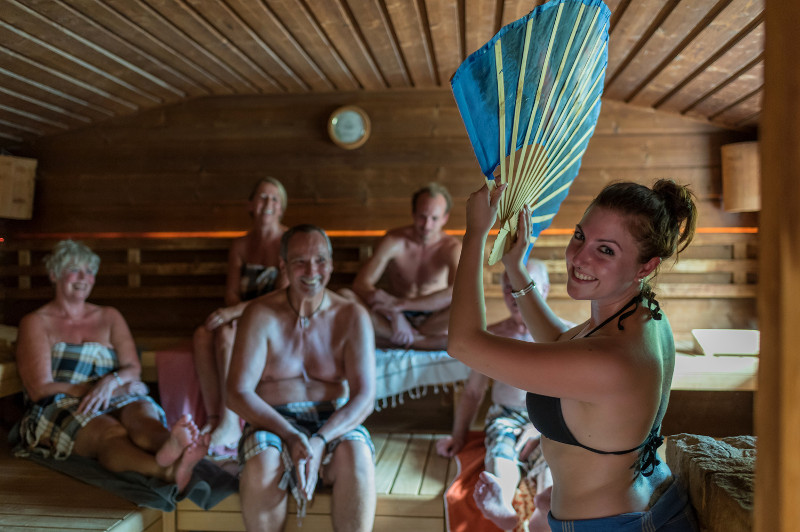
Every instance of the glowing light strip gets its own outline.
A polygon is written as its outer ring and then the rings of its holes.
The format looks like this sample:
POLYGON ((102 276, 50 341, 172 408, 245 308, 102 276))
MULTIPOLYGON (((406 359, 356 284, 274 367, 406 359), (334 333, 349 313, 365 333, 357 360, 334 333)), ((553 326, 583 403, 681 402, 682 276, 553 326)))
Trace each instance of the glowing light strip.
MULTIPOLYGON (((134 238, 147 239, 196 238, 212 238, 227 239, 240 237, 245 235, 247 231, 183 231, 181 232, 85 232, 63 233, 21 233, 14 236, 13 240, 38 239, 64 239, 68 238, 77 239, 130 239, 134 238)), ((757 234, 759 231, 757 227, 700 227, 695 229, 697 234, 757 234)), ((384 235, 387 230, 380 229, 376 230, 325 230, 331 238, 342 237, 379 237, 384 235)), ((574 232, 574 228, 549 228, 542 231, 541 235, 568 235, 574 232)), ((464 229, 444 230, 447 235, 462 236, 466 233, 464 229)), ((8 237, 0 237, 0 244, 12 240, 8 237)), ((493 235, 498 234, 498 229, 494 229, 489 233, 493 235)))

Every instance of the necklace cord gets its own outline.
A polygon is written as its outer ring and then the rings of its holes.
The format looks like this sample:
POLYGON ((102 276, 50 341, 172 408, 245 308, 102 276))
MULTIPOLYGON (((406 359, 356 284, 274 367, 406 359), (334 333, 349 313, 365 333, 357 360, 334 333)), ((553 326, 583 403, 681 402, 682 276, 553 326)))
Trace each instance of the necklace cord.
POLYGON ((292 303, 289 291, 289 286, 286 289, 286 296, 288 304, 291 309, 295 314, 300 322, 301 328, 305 328, 308 326, 310 319, 320 311, 322 306, 325 301, 325 295, 323 292, 323 296, 319 304, 316 309, 312 311, 309 315, 304 316, 296 309, 292 303))

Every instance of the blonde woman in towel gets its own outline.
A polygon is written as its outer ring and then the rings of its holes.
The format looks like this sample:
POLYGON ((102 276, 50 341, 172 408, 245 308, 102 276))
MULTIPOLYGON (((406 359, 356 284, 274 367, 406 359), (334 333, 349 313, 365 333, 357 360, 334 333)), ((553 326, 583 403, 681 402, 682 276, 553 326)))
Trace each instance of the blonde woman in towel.
POLYGON ((133 471, 174 483, 182 492, 190 480, 194 466, 207 454, 208 436, 202 436, 190 417, 185 415, 169 431, 164 425, 164 412, 148 395, 147 386, 140 381, 141 369, 133 339, 124 319, 116 309, 86 302, 92 290, 99 264, 99 257, 83 244, 67 240, 58 243, 45 263, 55 290, 55 299, 21 319, 16 357, 24 389, 26 411, 19 425, 19 443, 14 451, 20 456, 32 453, 64 460, 72 454, 94 459, 111 472, 133 471))
POLYGON ((287 198, 286 190, 279 180, 267 176, 256 183, 249 198, 249 210, 253 225, 245 235, 233 241, 229 252, 225 299, 225 305, 212 312, 207 318, 204 324, 196 329, 193 339, 193 350, 195 366, 208 422, 202 430, 211 432, 210 454, 222 457, 235 455, 241 432, 240 418, 227 407, 224 390, 236 331, 236 323, 248 302, 255 298, 287 285, 279 270, 280 239, 286 229, 281 220, 286 210, 287 198))
MULTIPOLYGON (((590 301, 591 316, 573 328, 566 328, 537 293, 523 262, 528 245, 531 213, 527 207, 520 213, 517 240, 503 260, 521 312, 535 342, 530 343, 492 335, 486 331, 481 268, 487 236, 497 217, 497 204, 506 187, 501 185, 490 192, 486 185, 471 195, 467 205, 467 228, 455 283, 448 352, 483 374, 529 392, 526 399, 530 420, 542 434, 542 450, 554 477, 548 521, 553 531, 644 530, 675 531, 694 530, 693 512, 681 485, 673 480, 667 465, 659 461, 656 451, 663 441, 660 431, 669 398, 675 360, 674 336, 664 312, 660 309, 648 279, 656 273, 662 261, 683 250, 693 237, 697 213, 690 191, 668 180, 660 180, 651 188, 634 183, 610 184, 593 200, 577 225, 566 249, 567 292, 573 299, 590 301)), ((475 489, 493 489, 490 478, 475 489)))

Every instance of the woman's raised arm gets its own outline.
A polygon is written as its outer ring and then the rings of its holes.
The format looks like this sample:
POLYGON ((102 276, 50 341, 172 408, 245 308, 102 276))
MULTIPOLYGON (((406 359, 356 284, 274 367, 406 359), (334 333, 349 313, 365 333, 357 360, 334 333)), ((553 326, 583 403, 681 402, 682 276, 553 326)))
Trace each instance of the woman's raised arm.
POLYGON ((517 231, 512 247, 503 255, 502 260, 509 278, 513 292, 524 292, 514 296, 522 318, 535 341, 540 342, 556 342, 568 328, 559 317, 555 315, 536 289, 532 289, 533 282, 528 271, 523 262, 527 253, 531 231, 531 209, 526 205, 519 213, 517 231))

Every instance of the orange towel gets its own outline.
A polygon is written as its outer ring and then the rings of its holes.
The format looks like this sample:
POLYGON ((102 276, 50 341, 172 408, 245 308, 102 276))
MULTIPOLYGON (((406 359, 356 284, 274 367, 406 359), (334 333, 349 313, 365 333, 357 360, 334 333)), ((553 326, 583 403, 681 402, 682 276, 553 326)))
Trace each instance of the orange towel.
MULTIPOLYGON (((473 491, 480 474, 484 469, 484 462, 485 452, 483 432, 470 432, 464 447, 456 456, 459 470, 458 474, 445 493, 445 510, 447 522, 447 531, 452 532, 496 532, 500 529, 482 515, 475 503, 473 497, 473 491)), ((534 510, 533 499, 536 492, 535 482, 524 478, 518 486, 513 505, 520 517, 515 532, 527 532, 526 524, 534 510)))

